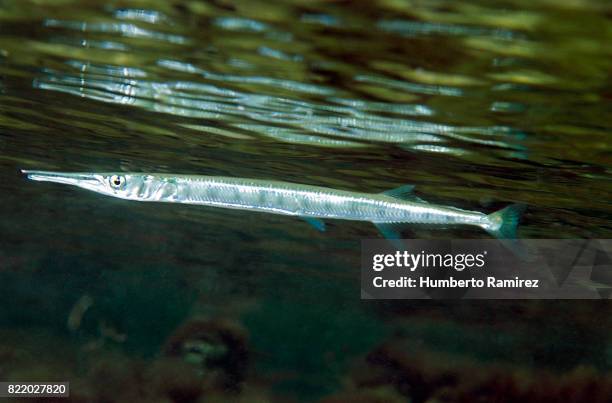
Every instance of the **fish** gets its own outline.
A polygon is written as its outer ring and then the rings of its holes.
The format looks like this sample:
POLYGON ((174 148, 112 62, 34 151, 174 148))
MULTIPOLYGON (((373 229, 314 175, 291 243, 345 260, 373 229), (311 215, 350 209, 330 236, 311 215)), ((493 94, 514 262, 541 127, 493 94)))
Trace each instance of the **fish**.
POLYGON ((145 202, 162 202, 209 206, 245 210, 300 217, 320 231, 325 231, 325 219, 333 219, 372 222, 385 238, 392 239, 401 239, 401 232, 404 226, 412 224, 443 225, 466 225, 479 227, 495 237, 502 239, 515 239, 518 222, 526 206, 519 204, 513 204, 490 214, 429 203, 414 194, 414 185, 406 185, 379 193, 357 192, 310 185, 268 180, 216 176, 180 175, 157 173, 100 173, 21 170, 30 180, 65 184, 75 186, 105 195, 122 199, 145 202))

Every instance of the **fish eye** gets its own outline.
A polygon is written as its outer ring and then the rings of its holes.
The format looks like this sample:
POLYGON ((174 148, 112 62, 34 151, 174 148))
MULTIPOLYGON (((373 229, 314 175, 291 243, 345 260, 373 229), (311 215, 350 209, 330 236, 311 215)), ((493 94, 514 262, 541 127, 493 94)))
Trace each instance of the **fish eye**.
POLYGON ((113 175, 109 177, 109 182, 110 186, 114 189, 119 189, 123 187, 126 181, 125 177, 121 175, 113 175))

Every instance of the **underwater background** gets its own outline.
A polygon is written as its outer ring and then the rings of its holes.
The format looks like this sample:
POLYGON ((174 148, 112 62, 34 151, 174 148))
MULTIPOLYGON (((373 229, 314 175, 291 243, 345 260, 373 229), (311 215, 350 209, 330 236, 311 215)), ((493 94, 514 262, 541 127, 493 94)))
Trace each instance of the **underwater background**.
MULTIPOLYGON (((425 200, 489 213, 512 202, 529 206, 518 232, 521 238, 612 238, 612 4, 605 1, 509 1, 391 0, 361 1, 143 0, 0 0, 0 381, 71 381, 71 402, 514 402, 595 402, 612 400, 612 305, 605 301, 360 301, 360 239, 380 237, 368 223, 331 221, 323 233, 294 218, 202 207, 129 202, 59 185, 29 182, 18 170, 153 172, 232 176, 286 181, 375 193, 411 183, 425 200)), ((471 228, 413 228, 407 236, 421 238, 478 238, 487 234, 471 228)))

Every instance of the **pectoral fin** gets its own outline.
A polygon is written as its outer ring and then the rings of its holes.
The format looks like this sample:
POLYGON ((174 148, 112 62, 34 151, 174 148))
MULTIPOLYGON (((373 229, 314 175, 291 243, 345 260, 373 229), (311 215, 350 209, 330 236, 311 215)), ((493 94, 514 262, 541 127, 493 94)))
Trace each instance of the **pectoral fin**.
POLYGON ((321 232, 325 232, 326 228, 325 222, 319 219, 311 217, 299 217, 301 218, 306 222, 312 226, 317 230, 321 232))

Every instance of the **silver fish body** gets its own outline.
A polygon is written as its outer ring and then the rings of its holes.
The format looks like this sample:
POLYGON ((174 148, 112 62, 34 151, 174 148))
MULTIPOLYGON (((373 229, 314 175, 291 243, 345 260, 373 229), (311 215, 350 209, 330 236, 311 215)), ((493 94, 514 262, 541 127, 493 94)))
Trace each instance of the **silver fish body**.
POLYGON ((366 193, 284 182, 240 178, 208 176, 128 173, 72 173, 41 171, 23 171, 32 180, 55 182, 74 185, 103 194, 128 200, 192 204, 273 213, 313 219, 336 219, 372 222, 376 224, 454 224, 475 225, 493 233, 503 228, 503 217, 432 204, 420 200, 410 193, 411 187, 382 193, 366 193))

